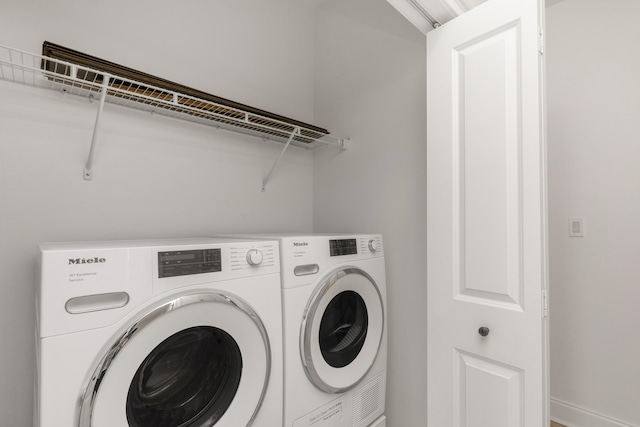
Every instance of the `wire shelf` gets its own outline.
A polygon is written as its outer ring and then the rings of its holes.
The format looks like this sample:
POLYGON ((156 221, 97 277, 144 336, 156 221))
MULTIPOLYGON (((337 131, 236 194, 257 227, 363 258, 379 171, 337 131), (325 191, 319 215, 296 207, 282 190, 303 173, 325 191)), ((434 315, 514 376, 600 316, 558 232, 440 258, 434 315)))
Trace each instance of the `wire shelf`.
POLYGON ((90 98, 104 97, 104 101, 136 109, 228 130, 311 149, 328 144, 345 148, 345 140, 314 129, 307 128, 185 94, 72 63, 7 47, 0 45, 0 79, 26 85, 59 91, 90 98))

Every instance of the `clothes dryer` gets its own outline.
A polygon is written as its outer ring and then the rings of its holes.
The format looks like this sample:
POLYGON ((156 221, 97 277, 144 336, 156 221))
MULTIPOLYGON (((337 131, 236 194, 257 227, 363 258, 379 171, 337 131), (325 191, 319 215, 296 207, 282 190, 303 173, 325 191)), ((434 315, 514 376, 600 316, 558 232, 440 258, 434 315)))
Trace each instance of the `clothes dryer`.
POLYGON ((386 417, 384 416, 382 416, 375 421, 368 427, 386 427, 386 417))
POLYGON ((362 427, 370 425, 383 415, 385 406, 387 350, 386 283, 383 244, 381 235, 268 235, 261 238, 279 239, 281 259, 284 349, 284 427, 362 427))
POLYGON ((37 298, 37 365, 35 427, 75 426, 80 427, 236 427, 240 426, 271 427, 282 425, 282 330, 278 242, 274 241, 253 242, 206 238, 168 241, 41 244, 41 278, 37 298))

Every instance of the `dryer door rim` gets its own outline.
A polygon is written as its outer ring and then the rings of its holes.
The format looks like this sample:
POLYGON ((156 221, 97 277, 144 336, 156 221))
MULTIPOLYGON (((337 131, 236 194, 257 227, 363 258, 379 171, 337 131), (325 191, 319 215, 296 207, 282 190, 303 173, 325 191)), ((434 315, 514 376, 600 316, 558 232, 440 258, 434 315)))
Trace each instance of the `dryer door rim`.
POLYGON ((79 422, 79 427, 92 427, 94 408, 100 386, 113 361, 126 346, 128 341, 135 335, 162 316, 175 310, 201 303, 222 303, 239 310, 251 320, 262 337, 266 358, 265 377, 263 386, 255 409, 249 420, 247 426, 251 424, 256 417, 263 403, 268 387, 271 374, 271 362, 272 358, 269 338, 266 328, 253 308, 240 298, 227 292, 209 291, 204 290, 196 293, 179 295, 159 303, 128 326, 119 334, 102 357, 91 376, 88 384, 85 388, 80 407, 79 422))
MULTIPOLYGON (((378 286, 373 277, 363 270, 354 266, 345 266, 329 273, 320 282, 313 293, 304 312, 300 333, 300 354, 305 373, 309 380, 319 389, 325 392, 335 394, 345 392, 360 383, 370 371, 378 357, 384 333, 385 321, 383 300, 378 286), (375 296, 374 299, 379 309, 379 332, 375 339, 374 350, 369 352, 370 363, 360 373, 355 379, 348 384, 341 386, 332 385, 321 373, 321 368, 325 365, 331 369, 325 360, 314 361, 314 352, 317 359, 323 358, 314 351, 315 344, 312 340, 315 335, 312 331, 318 327, 314 320, 318 315, 318 310, 321 304, 333 292, 332 288, 344 278, 352 274, 360 276, 367 280, 375 296)), ((364 352, 364 347, 355 360, 362 359, 364 352)), ((367 310, 373 311, 371 306, 367 305, 367 310)), ((353 290, 347 288, 343 290, 353 290)), ((345 367, 340 369, 349 369, 345 367)))

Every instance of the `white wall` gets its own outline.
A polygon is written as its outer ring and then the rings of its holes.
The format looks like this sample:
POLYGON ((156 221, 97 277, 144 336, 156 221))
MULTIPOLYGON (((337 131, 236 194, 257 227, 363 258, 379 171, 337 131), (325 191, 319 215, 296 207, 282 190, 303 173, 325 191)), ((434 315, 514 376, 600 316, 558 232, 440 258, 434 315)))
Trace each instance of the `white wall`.
POLYGON ((341 153, 330 150, 316 151, 314 166, 314 230, 320 232, 378 232, 384 234, 388 295, 389 352, 387 402, 387 426, 424 426, 426 418, 426 252, 426 125, 426 49, 424 36, 384 0, 328 0, 319 8, 317 20, 316 121, 330 128, 335 132, 352 138, 352 148, 341 153))
POLYGON ((552 417, 571 425, 585 427, 640 426, 640 336, 638 332, 640 325, 640 166, 640 27, 637 20, 640 15, 640 3, 636 0, 567 0, 547 9, 548 73, 548 121, 550 222, 551 352, 552 417), (585 217, 585 238, 568 238, 568 217, 585 217))
POLYGON ((94 0, 1 0, 0 5, 0 44, 37 53, 41 51, 42 42, 46 40, 220 96, 306 122, 313 121, 313 34, 314 17, 313 8, 298 0, 197 0, 183 1, 161 0, 111 1, 107 3, 94 0))
MULTIPOLYGON (((2 426, 28 426, 32 424, 34 360, 34 309, 37 245, 41 241, 183 237, 225 232, 293 231, 308 232, 312 229, 313 153, 293 147, 288 151, 263 194, 260 189, 262 179, 279 153, 282 145, 110 105, 106 105, 94 165, 94 181, 83 181, 82 176, 97 106, 84 99, 0 81, 0 302, 0 410, 2 426)), ((314 18, 313 9, 298 0, 170 1, 137 1, 5 0, 0 3, 0 43, 38 53, 45 39, 219 95, 304 121, 313 122, 314 18)))

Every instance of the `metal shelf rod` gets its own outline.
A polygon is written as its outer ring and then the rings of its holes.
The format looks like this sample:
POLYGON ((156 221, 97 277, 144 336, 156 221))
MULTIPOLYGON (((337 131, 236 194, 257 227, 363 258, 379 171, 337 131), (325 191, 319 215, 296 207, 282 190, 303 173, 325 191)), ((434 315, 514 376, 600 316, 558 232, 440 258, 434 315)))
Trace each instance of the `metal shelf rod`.
POLYGON ((83 176, 85 180, 92 180, 92 167, 95 148, 99 127, 100 121, 104 106, 108 89, 110 78, 109 74, 103 74, 103 80, 102 87, 99 104, 94 127, 90 148, 90 149, 83 176))
POLYGON ((295 128, 290 135, 285 145, 280 154, 273 164, 271 168, 263 180, 262 185, 262 192, 265 192, 267 182, 268 182, 274 170, 292 141, 296 134, 300 134, 300 127, 295 127, 295 128))

